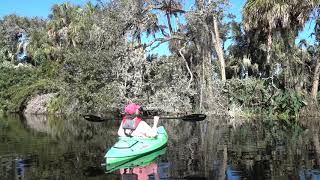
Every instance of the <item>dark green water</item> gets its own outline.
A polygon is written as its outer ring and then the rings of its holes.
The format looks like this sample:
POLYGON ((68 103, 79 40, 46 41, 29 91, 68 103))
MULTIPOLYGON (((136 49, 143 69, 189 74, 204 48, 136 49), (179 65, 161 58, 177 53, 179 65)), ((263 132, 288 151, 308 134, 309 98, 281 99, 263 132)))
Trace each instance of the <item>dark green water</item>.
MULTIPOLYGON (((150 166, 157 169, 157 175, 161 179, 296 179, 320 179, 320 166, 319 123, 314 120, 303 120, 304 126, 282 123, 278 121, 259 120, 254 123, 245 123, 234 128, 227 124, 225 119, 216 117, 208 117, 205 121, 194 123, 177 120, 163 121, 159 122, 167 129, 169 137, 168 145, 164 154, 160 155, 150 166)), ((50 117, 40 117, 32 116, 25 119, 17 116, 0 117, 0 180, 21 179, 35 180, 40 179, 57 179, 61 180, 78 179, 121 179, 120 171, 115 171, 108 174, 101 171, 100 164, 104 163, 103 157, 107 149, 113 145, 116 140, 116 133, 120 122, 110 121, 106 123, 91 123, 76 117, 65 119, 50 117)), ((154 179, 154 176, 149 176, 149 179, 154 179)))

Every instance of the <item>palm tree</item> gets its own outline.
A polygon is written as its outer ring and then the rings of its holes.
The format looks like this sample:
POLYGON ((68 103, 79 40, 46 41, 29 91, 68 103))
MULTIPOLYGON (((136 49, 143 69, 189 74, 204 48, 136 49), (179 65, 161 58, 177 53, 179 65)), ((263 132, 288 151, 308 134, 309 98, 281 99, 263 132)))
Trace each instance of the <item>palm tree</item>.
POLYGON ((55 38, 56 43, 61 43, 60 39, 63 39, 69 46, 70 42, 75 46, 75 41, 76 43, 75 36, 76 38, 80 28, 78 25, 83 15, 82 10, 79 6, 74 6, 69 3, 64 3, 60 5, 53 5, 52 10, 52 14, 49 15, 50 20, 49 20, 47 25, 49 37, 50 35, 54 40, 55 38))
POLYGON ((161 32, 163 36, 168 36, 168 34, 166 34, 165 30, 167 27, 163 25, 158 24, 158 19, 157 15, 150 13, 146 16, 148 16, 148 21, 146 23, 144 28, 147 34, 147 36, 151 36, 150 35, 154 37, 155 39, 155 35, 158 31, 162 31, 161 32))
MULTIPOLYGON (((245 29, 248 30, 260 28, 267 34, 267 53, 266 64, 269 65, 271 60, 271 54, 272 40, 273 32, 279 29, 289 29, 292 33, 293 36, 297 36, 297 32, 303 28, 305 23, 309 18, 310 14, 319 4, 320 0, 295 0, 291 1, 275 0, 248 0, 245 5, 242 12, 243 16, 243 21, 245 29)), ((281 38, 291 38, 291 42, 293 42, 294 37, 283 37, 281 38)), ((288 44, 288 48, 294 44, 288 44)))
POLYGON ((156 7, 154 3, 155 2, 140 0, 136 0, 138 1, 132 1, 129 5, 133 10, 134 8, 134 14, 132 17, 132 19, 128 25, 128 29, 132 29, 132 38, 134 42, 136 40, 140 48, 140 46, 142 46, 141 38, 141 34, 145 32, 146 32, 147 37, 151 35, 155 37, 156 33, 161 30, 162 34, 165 35, 165 30, 166 26, 162 26, 158 24, 158 19, 157 15, 153 12, 151 11, 150 7, 156 7))
POLYGON ((176 0, 155 0, 155 4, 158 5, 156 4, 160 5, 160 7, 156 9, 158 9, 165 13, 167 20, 170 33, 171 35, 173 32, 173 30, 171 22, 171 16, 173 15, 177 18, 180 13, 184 13, 186 11, 184 11, 180 2, 176 0))
POLYGON ((55 43, 59 43, 59 39, 60 39, 58 35, 58 31, 64 27, 65 26, 63 18, 63 14, 61 6, 57 4, 54 4, 51 9, 52 13, 49 16, 49 20, 47 24, 48 32, 49 37, 53 40, 54 40, 55 43))
POLYGON ((85 36, 85 34, 89 31, 92 26, 93 21, 92 20, 93 14, 94 16, 95 8, 91 3, 87 3, 84 7, 85 8, 81 8, 76 6, 72 8, 71 13, 72 22, 68 25, 68 32, 70 40, 72 43, 73 47, 77 47, 78 44, 82 44, 84 40, 85 36))

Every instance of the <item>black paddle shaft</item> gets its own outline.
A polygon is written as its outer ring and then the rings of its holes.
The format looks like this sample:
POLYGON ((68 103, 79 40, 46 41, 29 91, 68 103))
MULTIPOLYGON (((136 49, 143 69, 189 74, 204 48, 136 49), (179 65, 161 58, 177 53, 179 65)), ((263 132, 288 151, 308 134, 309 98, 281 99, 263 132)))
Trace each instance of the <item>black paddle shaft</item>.
MULTIPOLYGON (((179 117, 169 117, 163 116, 165 117, 160 116, 160 119, 180 119, 186 121, 203 121, 206 117, 206 115, 204 114, 190 114, 192 115, 188 115, 179 117)), ((118 118, 105 118, 98 116, 90 114, 87 115, 83 115, 84 118, 89 121, 94 122, 101 122, 111 120, 122 120, 118 118)), ((153 119, 153 115, 152 117, 148 116, 146 117, 142 116, 142 118, 147 119, 153 119)))

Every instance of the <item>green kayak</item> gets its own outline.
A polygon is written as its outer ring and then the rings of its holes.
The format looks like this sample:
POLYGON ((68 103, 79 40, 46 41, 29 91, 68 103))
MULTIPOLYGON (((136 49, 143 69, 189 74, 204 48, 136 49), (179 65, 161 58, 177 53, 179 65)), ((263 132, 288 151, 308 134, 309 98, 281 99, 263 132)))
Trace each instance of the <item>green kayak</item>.
POLYGON ((131 161, 125 163, 121 165, 118 165, 118 166, 115 164, 108 165, 106 166, 107 172, 108 173, 121 169, 131 168, 138 167, 144 167, 150 164, 156 160, 158 156, 165 154, 166 150, 166 147, 165 147, 163 148, 162 148, 147 154, 131 161))
POLYGON ((116 167, 145 155, 153 152, 159 149, 160 149, 166 145, 168 138, 167 134, 163 126, 161 126, 157 128, 158 133, 157 137, 153 138, 130 137, 119 137, 119 138, 118 142, 114 144, 112 148, 108 151, 104 157, 105 157, 106 161, 106 167, 116 167))

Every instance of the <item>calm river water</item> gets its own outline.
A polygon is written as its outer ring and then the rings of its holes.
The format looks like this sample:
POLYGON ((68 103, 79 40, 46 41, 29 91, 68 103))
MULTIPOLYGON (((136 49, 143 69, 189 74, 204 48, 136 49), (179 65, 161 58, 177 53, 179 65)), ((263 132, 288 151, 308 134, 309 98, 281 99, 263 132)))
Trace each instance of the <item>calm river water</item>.
POLYGON ((169 137, 168 145, 153 162, 147 163, 145 167, 127 169, 127 171, 117 170, 106 174, 101 166, 104 161, 103 157, 107 149, 111 147, 117 140, 116 132, 119 125, 119 121, 111 121, 103 123, 96 123, 88 122, 80 117, 74 117, 63 119, 54 117, 32 116, 24 118, 17 116, 0 117, 0 180, 23 179, 33 180, 42 179, 68 180, 73 179, 81 180, 86 179, 110 179, 137 178, 127 175, 136 171, 139 176, 149 174, 148 179, 273 179, 320 179, 320 161, 319 122, 312 120, 303 120, 303 125, 295 124, 288 124, 283 121, 260 120, 235 126, 228 124, 226 119, 217 117, 209 117, 204 121, 195 123, 178 120, 164 120, 159 123, 167 129, 169 137), (128 173, 123 175, 124 171, 128 173))

